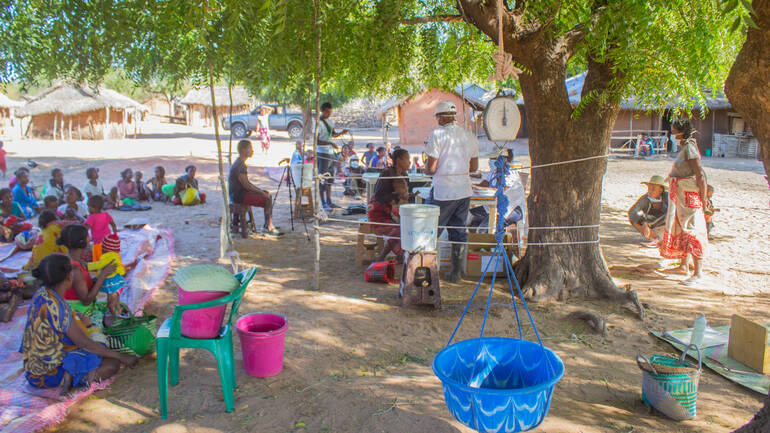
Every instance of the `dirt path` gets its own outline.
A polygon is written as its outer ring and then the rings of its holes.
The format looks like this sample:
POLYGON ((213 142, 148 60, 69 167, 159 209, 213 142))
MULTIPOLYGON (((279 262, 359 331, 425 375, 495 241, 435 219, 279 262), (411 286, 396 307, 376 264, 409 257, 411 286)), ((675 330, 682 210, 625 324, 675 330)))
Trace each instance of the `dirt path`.
MULTIPOLYGON (((290 322, 283 373, 268 379, 251 378, 244 373, 236 338, 237 391, 235 413, 225 414, 213 355, 200 351, 182 351, 180 386, 171 389, 168 421, 159 420, 155 357, 144 358, 136 369, 121 372, 110 390, 100 392, 72 409, 70 416, 56 431, 187 432, 382 432, 468 432, 445 408, 441 386, 429 367, 434 354, 443 347, 472 289, 470 281, 456 285, 442 283, 443 311, 398 308, 397 287, 364 283, 361 270, 354 265, 354 236, 323 236, 321 293, 310 291, 312 247, 301 225, 278 241, 257 236, 236 242, 244 260, 260 267, 240 312, 271 311, 285 314, 290 322)), ((557 387, 550 413, 538 432, 724 432, 742 425, 761 406, 762 398, 706 370, 701 381, 697 420, 677 423, 649 414, 639 398, 641 377, 634 361, 635 354, 671 353, 671 348, 650 336, 648 330, 687 328, 699 310, 705 312, 711 325, 727 324, 734 312, 765 321, 770 307, 768 190, 764 180, 757 172, 706 168, 711 183, 716 186, 715 204, 719 209, 711 254, 706 262, 707 279, 704 289, 692 289, 679 285, 680 275, 652 272, 659 260, 653 250, 640 249, 641 238, 626 223, 625 210, 645 189, 638 183, 655 173, 666 175, 670 161, 610 161, 605 187, 601 235, 604 254, 619 284, 631 283, 651 310, 643 323, 627 308, 602 302, 573 300, 565 304, 531 305, 535 320, 546 343, 564 359, 567 374, 557 387), (591 335, 582 323, 565 319, 568 313, 585 307, 606 316, 609 327, 605 337, 591 335)), ((219 197, 215 160, 196 159, 200 176, 212 202, 202 207, 184 208, 159 205, 143 215, 175 232, 177 257, 173 268, 216 260, 218 252, 219 197)), ((43 182, 52 163, 65 169, 65 180, 81 185, 85 166, 99 165, 106 184, 116 180, 118 171, 127 166, 147 172, 160 163, 173 175, 179 174, 191 158, 135 159, 89 163, 71 159, 40 158, 41 169, 34 172, 35 182, 43 182)), ((501 286, 495 291, 487 335, 514 336, 515 328, 509 297, 501 286)), ((175 288, 167 283, 148 306, 149 313, 168 318, 176 301, 175 288)), ((476 335, 483 315, 483 300, 477 300, 462 327, 460 339, 476 335)), ((287 197, 281 192, 275 218, 285 231, 289 229, 287 197)), ((118 224, 138 215, 129 213, 114 214, 118 224)), ((262 176, 259 183, 275 191, 276 183, 262 176)), ((11 160, 8 167, 15 167, 19 160, 11 160)))

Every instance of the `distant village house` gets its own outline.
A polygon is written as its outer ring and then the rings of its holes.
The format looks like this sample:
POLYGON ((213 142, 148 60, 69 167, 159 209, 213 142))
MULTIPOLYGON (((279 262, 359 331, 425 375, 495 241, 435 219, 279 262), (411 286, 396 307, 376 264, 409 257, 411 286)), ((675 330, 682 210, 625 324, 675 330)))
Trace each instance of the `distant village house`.
MULTIPOLYGON (((213 113, 211 99, 210 88, 207 87, 199 89, 191 89, 180 102, 186 107, 185 113, 186 121, 186 125, 194 127, 208 127, 213 126, 213 113)), ((251 107, 257 102, 255 100, 243 86, 234 86, 232 89, 232 115, 250 112, 251 107)), ((227 86, 219 86, 214 88, 217 114, 217 121, 221 121, 222 117, 230 115, 230 93, 227 86)))
POLYGON ((142 113, 146 108, 136 101, 113 90, 105 88, 93 89, 72 85, 60 85, 47 90, 18 109, 16 113, 17 117, 29 117, 29 123, 23 135, 27 137, 58 139, 93 139, 124 138, 128 133, 136 132, 142 113))

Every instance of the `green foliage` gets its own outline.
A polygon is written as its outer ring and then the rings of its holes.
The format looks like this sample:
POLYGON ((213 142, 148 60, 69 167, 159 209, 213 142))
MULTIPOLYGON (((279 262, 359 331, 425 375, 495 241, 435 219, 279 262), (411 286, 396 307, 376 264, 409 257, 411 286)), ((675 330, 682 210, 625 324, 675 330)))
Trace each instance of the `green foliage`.
MULTIPOLYGON (((340 101, 363 94, 407 94, 431 87, 450 88, 463 81, 489 86, 487 79, 493 68, 491 54, 497 47, 475 27, 463 22, 435 22, 406 26, 401 20, 422 16, 463 13, 455 0, 227 0, 207 0, 192 3, 187 0, 15 0, 0 8, 0 80, 33 83, 64 77, 92 82, 111 80, 115 70, 122 71, 122 78, 142 84, 143 90, 178 94, 191 85, 206 85, 209 67, 219 82, 245 85, 261 99, 307 106, 312 97, 316 71, 316 39, 320 30, 322 51, 321 90, 327 97, 340 101)), ((709 88, 719 91, 751 18, 751 3, 747 0, 576 0, 572 1, 544 0, 535 2, 507 2, 513 7, 520 7, 522 32, 542 32, 554 45, 571 30, 582 25, 589 30, 565 59, 568 74, 589 70, 589 60, 608 65, 613 73, 613 84, 587 99, 600 101, 632 96, 653 109, 675 102, 686 107, 702 102, 709 88)), ((524 59, 514 59, 526 68, 524 59)))

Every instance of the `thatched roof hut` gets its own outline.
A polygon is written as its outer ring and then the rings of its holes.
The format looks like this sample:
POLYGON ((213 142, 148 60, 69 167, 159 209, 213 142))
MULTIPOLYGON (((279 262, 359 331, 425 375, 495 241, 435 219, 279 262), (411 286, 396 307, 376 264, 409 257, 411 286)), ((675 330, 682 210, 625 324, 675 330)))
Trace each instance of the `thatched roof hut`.
POLYGON ((14 126, 14 111, 19 107, 23 105, 23 102, 10 99, 4 94, 0 93, 0 137, 10 136, 14 126))
POLYGON ((31 117, 31 122, 26 135, 57 138, 57 131, 60 138, 66 138, 64 129, 66 125, 69 133, 69 140, 73 138, 72 127, 76 127, 75 134, 78 138, 95 138, 125 137, 127 123, 137 123, 138 113, 148 110, 138 102, 113 90, 105 88, 91 89, 73 85, 60 85, 48 89, 16 111, 16 117, 31 117))
MULTIPOLYGON (((211 126, 213 117, 212 112, 211 95, 209 86, 203 88, 190 90, 180 102, 187 107, 186 116, 187 126, 211 126)), ((232 89, 232 103, 233 107, 232 114, 239 114, 248 112, 252 105, 256 104, 255 98, 249 93, 247 89, 241 86, 234 86, 232 89)), ((227 86, 216 86, 214 90, 219 120, 224 116, 230 114, 230 93, 227 86)))

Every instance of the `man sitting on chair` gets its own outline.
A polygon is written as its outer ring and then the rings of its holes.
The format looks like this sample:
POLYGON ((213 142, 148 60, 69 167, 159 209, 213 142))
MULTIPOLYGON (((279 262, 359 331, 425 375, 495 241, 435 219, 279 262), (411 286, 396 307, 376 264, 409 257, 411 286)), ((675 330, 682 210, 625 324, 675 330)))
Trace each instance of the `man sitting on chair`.
POLYGON ((247 171, 246 160, 253 155, 252 143, 248 140, 241 140, 238 144, 238 150, 239 156, 230 168, 228 179, 228 185, 231 202, 239 205, 262 207, 264 211, 264 233, 273 236, 280 236, 284 234, 273 225, 272 216, 272 211, 273 203, 270 192, 259 188, 254 185, 249 181, 247 171))

